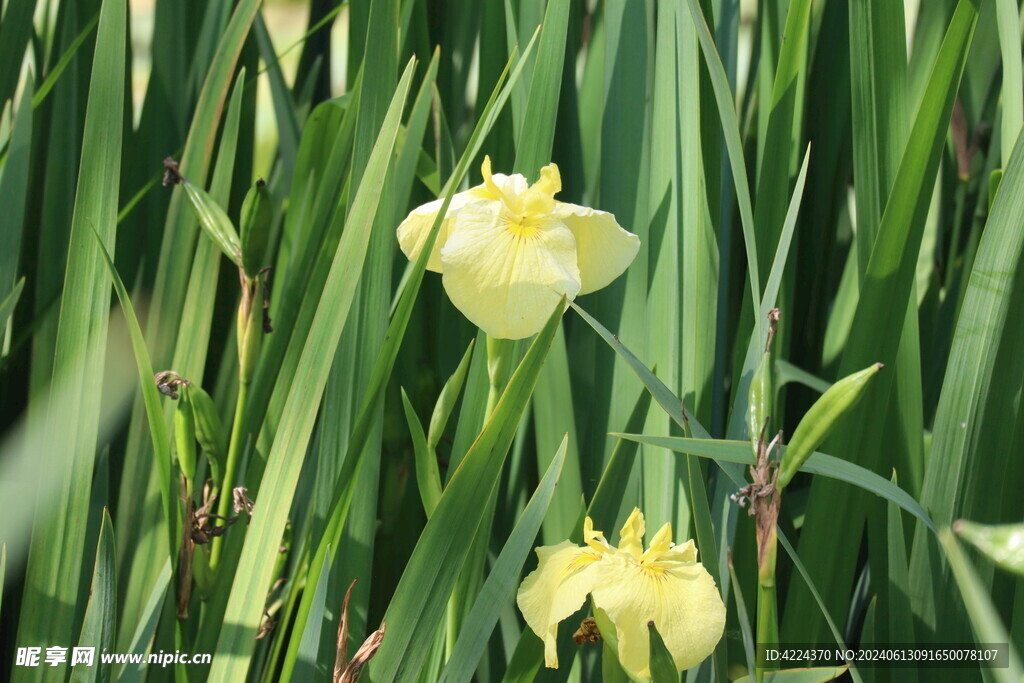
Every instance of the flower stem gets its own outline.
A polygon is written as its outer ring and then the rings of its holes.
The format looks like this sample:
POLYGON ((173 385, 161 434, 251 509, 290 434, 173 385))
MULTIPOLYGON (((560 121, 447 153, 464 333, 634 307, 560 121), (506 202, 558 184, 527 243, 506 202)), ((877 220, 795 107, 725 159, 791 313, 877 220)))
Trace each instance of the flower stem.
MULTIPOLYGON (((777 532, 774 523, 769 532, 758 539, 762 546, 759 550, 757 627, 757 644, 764 647, 775 647, 778 643, 778 626, 776 584, 775 580, 776 571, 777 532)), ((764 680, 765 668, 758 666, 756 670, 756 678, 758 682, 764 680)))
MULTIPOLYGON (((228 524, 227 520, 232 511, 234 485, 237 474, 240 453, 244 445, 246 417, 249 390, 260 355, 263 334, 270 329, 264 314, 264 275, 248 276, 243 268, 239 268, 241 296, 236 320, 239 386, 231 434, 223 477, 218 488, 217 514, 222 524, 228 524)), ((211 570, 215 572, 218 566, 223 542, 221 535, 212 539, 211 552, 211 570)))
MULTIPOLYGON (((516 341, 494 338, 487 336, 486 341, 489 388, 483 423, 486 423, 492 415, 511 376, 515 359, 516 341)), ((461 620, 463 608, 462 591, 464 584, 460 577, 449 599, 446 614, 445 655, 446 660, 451 656, 461 628, 461 620)), ((484 521, 493 520, 493 512, 497 502, 497 492, 492 490, 485 506, 484 521)), ((488 532, 478 530, 477 538, 488 532)), ((461 576, 466 576, 466 565, 461 576)))
MULTIPOLYGON (((226 519, 232 513, 232 490, 238 467, 239 457, 242 447, 242 436, 244 419, 247 403, 249 386, 248 382, 240 382, 228 451, 225 466, 223 478, 218 484, 219 494, 217 504, 217 515, 226 519)), ((223 541, 223 536, 213 537, 211 544, 210 569, 215 572, 218 567, 223 541)))
POLYGON ((487 356, 487 365, 489 381, 489 388, 487 404, 485 414, 485 421, 490 418, 512 373, 516 342, 511 340, 498 339, 488 336, 486 340, 487 356))

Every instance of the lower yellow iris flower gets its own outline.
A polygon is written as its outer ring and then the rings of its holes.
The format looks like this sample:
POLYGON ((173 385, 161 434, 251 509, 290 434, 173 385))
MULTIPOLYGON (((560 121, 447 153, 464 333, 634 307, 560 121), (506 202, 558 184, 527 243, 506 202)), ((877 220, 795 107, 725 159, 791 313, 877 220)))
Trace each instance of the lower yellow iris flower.
POLYGON ((586 518, 584 534, 586 545, 580 548, 570 541, 538 548, 539 567, 522 581, 516 601, 530 628, 544 641, 546 666, 558 668, 556 636, 559 622, 576 612, 590 594, 595 607, 614 625, 620 665, 635 678, 650 677, 648 622, 654 622, 679 672, 693 667, 710 655, 722 636, 726 618, 726 609, 713 579, 697 558, 697 551, 692 539, 679 546, 671 542, 671 525, 667 523, 652 537, 648 551, 643 550, 644 516, 635 508, 622 528, 618 548, 611 546, 600 531, 595 531, 590 517, 586 518))
MULTIPOLYGON (((639 237, 621 228, 611 213, 554 200, 554 195, 561 190, 561 179, 555 163, 543 167, 540 179, 531 186, 522 175, 492 174, 488 156, 482 164, 483 184, 453 196, 426 268, 443 274, 443 285, 453 303, 472 322, 493 338, 518 339, 538 333, 563 295, 570 300, 606 286, 624 271, 639 251, 639 237)), ((410 261, 418 258, 443 201, 437 200, 414 209, 396 230, 400 246, 410 261)))

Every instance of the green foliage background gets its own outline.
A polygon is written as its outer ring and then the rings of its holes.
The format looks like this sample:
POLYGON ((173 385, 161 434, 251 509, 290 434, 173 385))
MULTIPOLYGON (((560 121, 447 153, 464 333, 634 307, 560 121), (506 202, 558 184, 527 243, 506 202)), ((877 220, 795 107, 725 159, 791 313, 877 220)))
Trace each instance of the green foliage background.
POLYGON ((562 624, 560 670, 544 670, 541 645, 514 608, 514 588, 535 563, 532 547, 579 537, 584 510, 610 532, 638 505, 653 528, 671 520, 678 541, 692 536, 730 611, 725 635, 714 655, 684 677, 720 682, 754 674, 757 562, 753 522, 730 498, 746 482, 748 389, 767 337, 766 313, 779 307, 770 431, 791 434, 810 405, 833 381, 878 361, 886 368, 785 491, 779 519, 778 638, 785 643, 1009 642, 1010 668, 993 670, 850 669, 853 680, 1021 680, 1017 650, 1024 642, 1024 584, 949 534, 955 519, 1004 524, 1022 521, 1024 342, 1024 150, 1017 140, 1024 117, 1020 9, 1016 0, 298 0, 288 4, 241 0, 5 0, 0 25, 0 676, 20 680, 331 680, 344 593, 356 577, 347 613, 350 654, 386 618, 384 643, 363 675, 371 680, 618 680, 625 675, 598 647, 575 648, 570 638, 585 610, 562 624), (610 287, 582 298, 532 340, 502 345, 508 373, 488 377, 488 341, 447 301, 439 277, 401 256, 393 231, 412 207, 476 184, 484 153, 499 171, 535 176, 551 160, 561 168, 564 200, 608 210, 643 243, 634 265, 610 287), (273 328, 239 365, 239 273, 219 248, 241 224, 242 202, 258 177, 267 180, 273 215, 252 296, 265 297, 273 328), (16 667, 17 647, 80 644, 118 652, 212 653, 209 666, 16 667), (182 530, 209 477, 218 494, 208 510, 240 519, 183 563, 182 530), (203 417, 158 391, 152 374, 170 369, 213 398, 203 417), (177 159, 190 188, 161 186, 164 158, 177 159), (231 507, 233 486, 244 486, 256 506, 251 519, 231 507), (180 462, 198 447, 196 472, 182 480, 180 462), (151 38, 134 20, 151 13, 151 38), (306 23, 283 39, 293 14, 306 23))

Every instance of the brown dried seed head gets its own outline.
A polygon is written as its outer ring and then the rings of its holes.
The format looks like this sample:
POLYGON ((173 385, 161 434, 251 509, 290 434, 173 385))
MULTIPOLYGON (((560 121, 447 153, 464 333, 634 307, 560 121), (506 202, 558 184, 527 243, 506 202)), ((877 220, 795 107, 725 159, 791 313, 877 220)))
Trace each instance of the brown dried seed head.
POLYGON ((163 162, 163 164, 165 171, 162 181, 163 186, 167 187, 178 184, 184 181, 184 179, 180 172, 178 163, 171 157, 167 157, 163 162))
POLYGON ((186 386, 191 383, 182 377, 176 372, 172 370, 160 371, 154 375, 154 380, 159 391, 163 394, 175 400, 179 398, 177 388, 181 386, 186 386))
POLYGON ((248 496, 247 488, 243 487, 237 487, 232 490, 233 496, 233 511, 237 514, 246 513, 250 518, 254 510, 254 502, 248 496))
POLYGON ((588 617, 581 622, 580 628, 573 634, 573 639, 576 645, 582 645, 585 643, 596 643, 601 641, 602 637, 598 627, 594 618, 588 617))

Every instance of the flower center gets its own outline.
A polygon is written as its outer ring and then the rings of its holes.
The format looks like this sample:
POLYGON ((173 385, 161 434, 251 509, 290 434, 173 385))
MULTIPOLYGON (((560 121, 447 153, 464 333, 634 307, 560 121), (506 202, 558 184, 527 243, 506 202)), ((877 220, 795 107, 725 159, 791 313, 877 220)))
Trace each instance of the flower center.
POLYGON ((507 219, 506 226, 514 236, 525 239, 535 237, 540 231, 540 226, 538 221, 526 216, 511 214, 507 219))
POLYGON ((524 191, 518 191, 514 183, 505 182, 500 187, 494 179, 489 157, 485 156, 481 169, 486 192, 490 198, 501 202, 501 211, 505 224, 515 237, 525 239, 537 236, 541 230, 544 219, 550 215, 555 206, 554 195, 561 190, 561 180, 556 164, 550 164, 541 169, 539 180, 524 191))
POLYGON ((666 568, 664 564, 657 562, 651 563, 640 563, 639 566, 642 574, 649 578, 659 580, 664 579, 666 572, 666 568))

